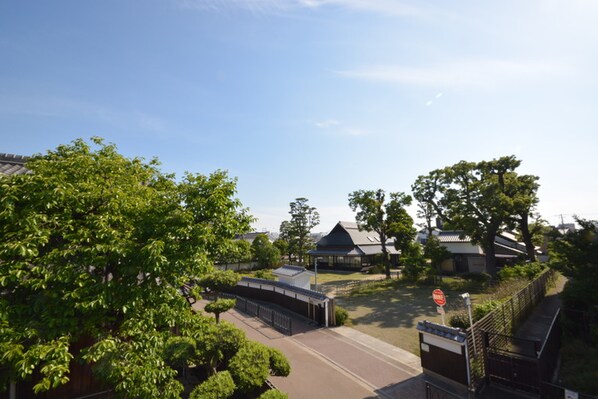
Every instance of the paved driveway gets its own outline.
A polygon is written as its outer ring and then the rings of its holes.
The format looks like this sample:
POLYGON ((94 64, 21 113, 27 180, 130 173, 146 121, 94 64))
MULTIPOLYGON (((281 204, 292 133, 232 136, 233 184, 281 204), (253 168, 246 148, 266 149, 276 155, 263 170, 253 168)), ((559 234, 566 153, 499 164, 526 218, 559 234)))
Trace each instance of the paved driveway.
MULTIPOLYGON (((298 319, 293 321, 294 336, 286 336, 274 330, 257 319, 245 315, 234 310, 221 314, 221 318, 233 323, 245 331, 249 338, 279 349, 286 355, 290 362, 292 370, 288 377, 271 377, 271 382, 279 389, 288 394, 290 399, 340 399, 387 398, 425 398, 425 390, 418 357, 386 343, 346 327, 339 327, 331 329, 318 329, 308 325, 298 319)), ((201 302, 195 305, 201 308, 201 302)))

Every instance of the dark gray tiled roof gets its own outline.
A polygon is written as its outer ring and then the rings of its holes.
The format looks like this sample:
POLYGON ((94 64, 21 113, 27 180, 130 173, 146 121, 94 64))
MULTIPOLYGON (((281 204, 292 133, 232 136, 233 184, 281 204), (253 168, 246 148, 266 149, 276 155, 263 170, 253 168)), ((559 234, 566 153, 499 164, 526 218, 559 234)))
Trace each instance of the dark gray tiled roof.
POLYGON ((430 333, 434 335, 438 336, 454 341, 461 343, 465 342, 466 338, 466 333, 460 329, 441 325, 426 320, 424 321, 419 321, 417 325, 417 330, 420 331, 430 333))
POLYGON ((298 275, 302 273, 308 272, 305 268, 301 266, 291 265, 283 265, 283 266, 274 270, 273 269, 273 273, 277 275, 281 275, 291 277, 298 275))
POLYGON ((4 153, 0 153, 0 174, 8 175, 23 174, 30 172, 24 165, 29 158, 29 157, 11 154, 4 153))
POLYGON ((327 296, 319 292, 305 289, 281 282, 263 279, 254 278, 246 277, 242 277, 241 282, 247 282, 257 284, 274 286, 287 291, 298 293, 317 300, 324 301, 329 298, 327 296))
POLYGON ((439 242, 444 243, 471 243, 471 238, 466 235, 461 231, 441 231, 437 236, 439 242))

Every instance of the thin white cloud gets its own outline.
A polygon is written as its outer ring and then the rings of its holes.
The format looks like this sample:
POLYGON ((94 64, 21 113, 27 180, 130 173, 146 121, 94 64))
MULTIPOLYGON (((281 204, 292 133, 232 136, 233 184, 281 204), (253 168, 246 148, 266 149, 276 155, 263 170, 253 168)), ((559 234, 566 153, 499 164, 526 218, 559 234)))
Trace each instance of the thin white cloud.
POLYGON ((344 8, 344 9, 377 13, 385 15, 402 16, 420 16, 425 14, 422 8, 413 5, 405 1, 391 0, 175 0, 179 7, 204 11, 225 11, 244 10, 249 11, 254 14, 264 14, 277 13, 283 11, 290 11, 304 8, 315 9, 321 9, 329 7, 344 8))
POLYGON ((333 119, 329 119, 327 120, 319 121, 314 123, 316 127, 321 128, 328 128, 330 127, 339 125, 341 123, 338 121, 333 119))
POLYGON ((569 68, 561 64, 551 64, 539 62, 523 62, 504 60, 480 59, 467 59, 429 67, 406 67, 394 65, 377 65, 337 71, 339 75, 350 78, 400 85, 427 87, 463 88, 476 89, 491 89, 503 86, 510 83, 539 82, 560 77, 567 76, 569 68))
POLYGON ((370 135, 371 131, 361 128, 351 126, 347 126, 339 121, 335 119, 327 119, 325 120, 313 122, 313 125, 319 129, 324 130, 329 134, 341 136, 357 137, 362 136, 370 135))

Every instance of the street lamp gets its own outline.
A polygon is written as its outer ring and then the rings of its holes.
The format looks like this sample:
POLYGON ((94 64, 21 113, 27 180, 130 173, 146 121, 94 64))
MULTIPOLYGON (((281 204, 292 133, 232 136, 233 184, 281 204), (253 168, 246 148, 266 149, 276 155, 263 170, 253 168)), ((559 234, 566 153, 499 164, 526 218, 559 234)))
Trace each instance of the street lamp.
MULTIPOLYGON (((460 295, 464 300, 464 302, 468 310, 468 314, 470 323, 470 329, 473 325, 472 311, 471 302, 471 298, 469 293, 464 293, 460 295)), ((471 334, 472 332, 472 340, 474 351, 474 355, 477 356, 477 352, 475 340, 475 333, 472 328, 471 334)))

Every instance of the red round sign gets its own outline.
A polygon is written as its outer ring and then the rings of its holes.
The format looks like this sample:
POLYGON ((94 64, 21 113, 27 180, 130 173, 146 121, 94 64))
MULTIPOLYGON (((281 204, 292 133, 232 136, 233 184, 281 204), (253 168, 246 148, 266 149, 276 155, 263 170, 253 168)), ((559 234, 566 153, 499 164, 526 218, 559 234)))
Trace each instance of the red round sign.
POLYGON ((432 297, 435 303, 439 306, 444 306, 446 303, 446 298, 442 290, 438 289, 435 289, 432 293, 432 297))

